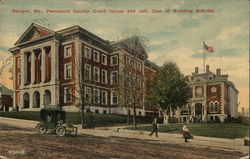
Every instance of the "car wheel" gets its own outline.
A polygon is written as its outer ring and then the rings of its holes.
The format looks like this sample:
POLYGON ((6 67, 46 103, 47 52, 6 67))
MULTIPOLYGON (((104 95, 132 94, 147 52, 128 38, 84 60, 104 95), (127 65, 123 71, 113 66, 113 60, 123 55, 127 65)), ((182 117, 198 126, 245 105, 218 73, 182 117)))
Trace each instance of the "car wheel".
POLYGON ((56 133, 57 135, 63 137, 61 136, 65 136, 66 132, 66 129, 63 127, 61 126, 56 129, 56 133))
POLYGON ((43 124, 39 124, 37 127, 38 132, 42 134, 44 134, 47 130, 46 126, 43 124))

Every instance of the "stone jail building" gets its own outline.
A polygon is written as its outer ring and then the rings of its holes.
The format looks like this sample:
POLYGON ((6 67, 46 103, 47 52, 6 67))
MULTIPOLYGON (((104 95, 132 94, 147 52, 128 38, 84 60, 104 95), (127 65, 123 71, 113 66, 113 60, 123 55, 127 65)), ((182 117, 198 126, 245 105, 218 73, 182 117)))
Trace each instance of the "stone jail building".
POLYGON ((13 106, 19 105, 20 110, 36 111, 46 106, 56 106, 68 111, 78 111, 76 105, 78 104, 77 97, 83 92, 88 101, 88 105, 86 111, 92 111, 96 113, 112 113, 125 114, 127 113, 120 95, 120 88, 124 86, 124 79, 123 74, 125 66, 136 81, 136 89, 138 97, 138 102, 136 105, 136 113, 139 115, 144 115, 148 113, 152 113, 152 109, 144 104, 146 88, 150 83, 151 75, 157 70, 158 66, 147 60, 147 53, 137 37, 126 39, 116 42, 110 42, 101 38, 94 34, 78 26, 74 26, 57 31, 54 31, 34 23, 32 23, 16 42, 14 47, 9 49, 14 58, 14 85, 13 106), (83 90, 79 93, 79 85, 83 86, 83 90))
POLYGON ((189 82, 191 93, 191 99, 189 100, 189 104, 185 106, 181 109, 177 111, 176 116, 183 122, 187 120, 197 122, 213 122, 219 120, 223 122, 225 118, 233 117, 237 117, 238 113, 237 108, 238 110, 238 91, 233 83, 228 80, 228 75, 222 74, 220 68, 216 69, 216 73, 211 72, 209 69, 209 65, 206 65, 206 73, 199 73, 199 68, 196 66, 195 71, 189 78, 189 82))

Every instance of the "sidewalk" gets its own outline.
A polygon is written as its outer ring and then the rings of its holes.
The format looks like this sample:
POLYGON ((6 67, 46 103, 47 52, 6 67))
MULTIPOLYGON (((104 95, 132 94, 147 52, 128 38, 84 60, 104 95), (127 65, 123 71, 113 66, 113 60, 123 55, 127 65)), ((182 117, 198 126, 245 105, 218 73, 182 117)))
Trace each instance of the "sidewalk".
MULTIPOLYGON (((244 144, 244 140, 242 139, 230 139, 214 138, 210 137, 194 136, 194 139, 190 139, 188 143, 185 143, 183 138, 181 134, 158 133, 159 138, 156 138, 154 135, 150 137, 149 134, 150 132, 146 131, 132 130, 124 129, 124 126, 106 127, 99 127, 95 129, 81 129, 81 125, 77 125, 79 134, 86 134, 95 136, 110 137, 115 137, 126 138, 137 139, 148 140, 153 142, 164 143, 169 143, 173 144, 186 145, 196 147, 206 147, 214 149, 218 149, 232 151, 239 151, 245 153, 249 153, 249 147, 247 146, 243 146, 244 144)), ((35 129, 35 126, 40 122, 36 121, 24 120, 9 118, 0 117, 0 123, 5 124, 12 125, 16 127, 27 128, 35 129)))

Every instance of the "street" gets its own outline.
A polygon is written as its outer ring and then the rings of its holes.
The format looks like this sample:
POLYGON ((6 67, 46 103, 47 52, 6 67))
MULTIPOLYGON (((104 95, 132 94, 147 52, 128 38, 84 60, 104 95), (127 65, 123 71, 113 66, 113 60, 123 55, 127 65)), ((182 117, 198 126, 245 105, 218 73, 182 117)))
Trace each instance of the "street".
POLYGON ((69 159, 79 159, 90 158, 88 159, 99 158, 105 159, 114 158, 140 158, 144 159, 159 158, 163 158, 176 159, 180 158, 201 159, 221 158, 229 159, 238 158, 248 155, 241 152, 223 150, 215 149, 194 147, 184 143, 182 145, 178 144, 162 143, 156 140, 146 140, 117 137, 101 137, 89 135, 84 135, 82 134, 76 137, 59 137, 53 134, 46 134, 42 135, 37 133, 34 129, 27 129, 10 126, 4 124, 0 124, 0 156, 4 156, 10 159, 43 159, 47 158, 54 159, 60 158, 69 159))

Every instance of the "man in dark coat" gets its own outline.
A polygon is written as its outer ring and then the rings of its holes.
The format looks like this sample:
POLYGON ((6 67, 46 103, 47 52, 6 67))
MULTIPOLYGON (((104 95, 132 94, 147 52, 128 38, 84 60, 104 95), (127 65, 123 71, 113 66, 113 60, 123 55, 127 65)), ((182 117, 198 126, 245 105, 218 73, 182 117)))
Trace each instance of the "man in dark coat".
POLYGON ((158 131, 157 133, 158 129, 157 118, 155 118, 152 124, 152 132, 148 135, 151 136, 152 136, 153 133, 155 133, 157 138, 158 136, 158 131))
POLYGON ((93 129, 95 128, 95 119, 93 113, 94 112, 91 112, 90 117, 90 128, 93 129))

